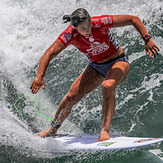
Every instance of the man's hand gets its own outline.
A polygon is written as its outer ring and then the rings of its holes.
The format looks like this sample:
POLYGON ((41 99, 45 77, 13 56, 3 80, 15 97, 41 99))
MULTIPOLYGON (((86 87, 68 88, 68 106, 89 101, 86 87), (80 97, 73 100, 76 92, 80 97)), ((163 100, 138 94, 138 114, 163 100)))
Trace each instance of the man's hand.
POLYGON ((158 54, 159 49, 154 42, 150 39, 146 42, 145 41, 145 46, 146 54, 150 56, 151 59, 153 55, 155 58, 158 54))
POLYGON ((31 85, 31 90, 33 94, 37 93, 39 90, 42 85, 43 90, 44 88, 45 90, 45 86, 44 81, 42 77, 36 77, 33 81, 31 85))

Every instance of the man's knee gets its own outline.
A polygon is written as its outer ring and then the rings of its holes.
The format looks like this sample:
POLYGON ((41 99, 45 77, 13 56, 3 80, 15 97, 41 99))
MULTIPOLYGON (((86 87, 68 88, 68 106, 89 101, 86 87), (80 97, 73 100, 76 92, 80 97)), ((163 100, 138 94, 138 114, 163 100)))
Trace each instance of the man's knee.
POLYGON ((84 95, 76 93, 68 92, 66 96, 65 95, 65 100, 69 103, 73 105, 80 101, 81 99, 84 95))
POLYGON ((102 82, 102 89, 104 94, 109 96, 114 94, 115 93, 115 89, 116 89, 114 85, 111 81, 106 80, 102 82))

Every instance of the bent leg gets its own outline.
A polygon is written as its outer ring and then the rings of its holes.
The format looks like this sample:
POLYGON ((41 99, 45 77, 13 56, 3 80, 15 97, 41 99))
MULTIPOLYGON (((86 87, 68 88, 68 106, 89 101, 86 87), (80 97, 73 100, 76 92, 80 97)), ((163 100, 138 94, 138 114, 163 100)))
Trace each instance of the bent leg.
MULTIPOLYGON (((81 74, 75 81, 72 85, 68 93, 67 94, 60 103, 54 119, 54 122, 58 124, 59 125, 63 124, 62 123, 68 116, 69 115, 72 108, 76 103, 80 101, 83 96, 89 93, 93 90, 101 83, 104 78, 94 70, 90 67, 89 66, 85 68, 84 72, 81 73, 81 74)), ((45 137, 52 133, 55 134, 57 130, 58 129, 52 129, 50 128, 39 133, 40 138, 41 137, 45 137)))
POLYGON ((111 121, 113 117, 115 110, 115 90, 118 85, 119 84, 127 77, 129 70, 129 65, 128 63, 123 61, 118 61, 120 62, 116 62, 109 70, 105 79, 102 84, 103 96, 103 107, 102 105, 103 113, 102 124, 101 128, 101 132, 99 137, 99 141, 102 141, 110 139, 109 133, 111 121))
POLYGON ((64 120, 69 114, 71 110, 71 109, 75 104, 81 100, 83 96, 89 93, 93 90, 102 82, 103 78, 103 77, 96 72, 96 71, 89 67, 86 67, 86 68, 82 74, 78 77, 72 85, 69 91, 65 97, 63 99, 59 105, 58 110, 55 117, 54 121, 58 122, 57 123, 57 124, 61 124, 64 120))

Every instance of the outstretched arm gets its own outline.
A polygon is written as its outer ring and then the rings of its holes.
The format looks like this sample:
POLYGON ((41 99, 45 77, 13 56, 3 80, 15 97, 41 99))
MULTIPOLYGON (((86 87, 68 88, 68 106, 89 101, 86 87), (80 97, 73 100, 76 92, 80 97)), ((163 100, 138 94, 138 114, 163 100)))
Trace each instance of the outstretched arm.
MULTIPOLYGON (((145 35, 149 35, 148 32, 143 24, 139 18, 135 16, 127 15, 114 15, 113 18, 113 27, 120 27, 128 25, 133 25, 143 38, 145 35)), ((150 54, 149 55, 152 59, 152 54, 155 58, 157 56, 159 49, 156 44, 151 40, 153 39, 149 39, 145 41, 145 46, 146 54, 150 54)))
POLYGON ((51 59, 57 56, 65 47, 63 43, 59 40, 58 39, 49 47, 41 58, 38 69, 36 77, 33 81, 31 87, 32 94, 33 93, 37 93, 41 86, 42 86, 43 89, 45 89, 44 81, 43 78, 45 74, 47 68, 51 59))

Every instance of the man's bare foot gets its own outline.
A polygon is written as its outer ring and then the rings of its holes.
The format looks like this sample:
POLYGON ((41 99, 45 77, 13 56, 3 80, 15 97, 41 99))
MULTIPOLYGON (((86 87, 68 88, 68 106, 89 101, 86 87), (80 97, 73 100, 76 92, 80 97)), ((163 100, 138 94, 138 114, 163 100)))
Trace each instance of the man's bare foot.
POLYGON ((45 130, 44 130, 39 133, 38 132, 38 136, 42 137, 46 137, 55 135, 55 134, 57 131, 58 130, 53 128, 49 128, 45 130))
POLYGON ((110 138, 110 137, 107 131, 102 130, 99 137, 98 141, 103 141, 111 139, 110 138))

